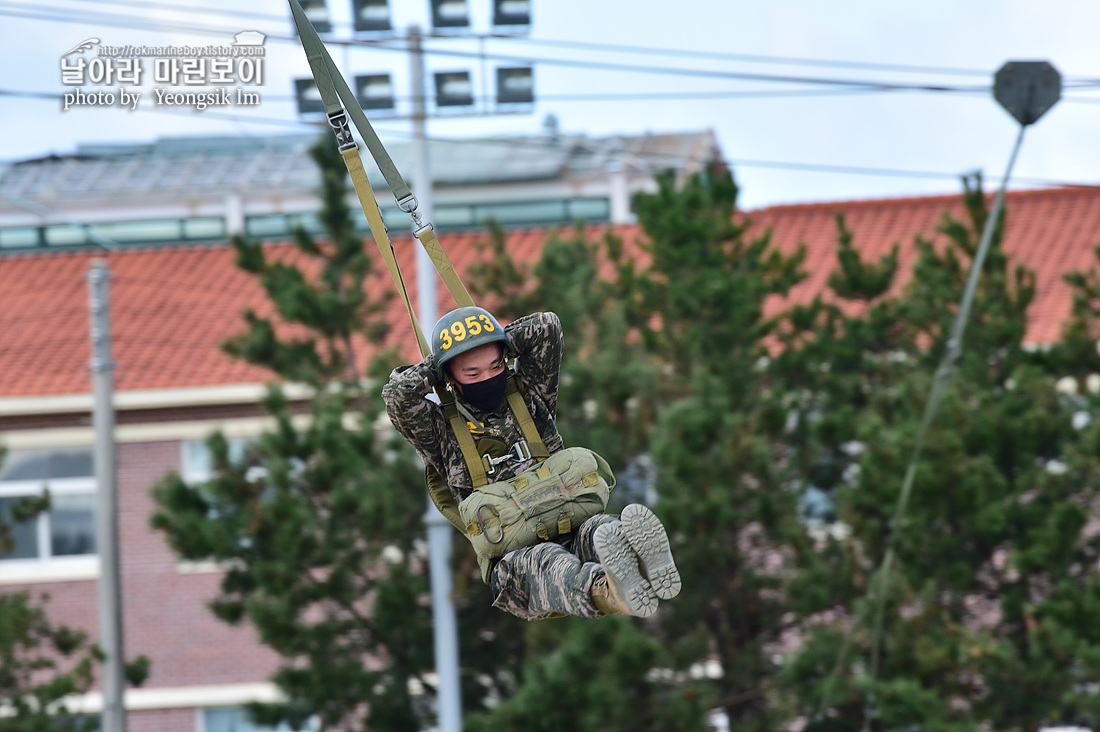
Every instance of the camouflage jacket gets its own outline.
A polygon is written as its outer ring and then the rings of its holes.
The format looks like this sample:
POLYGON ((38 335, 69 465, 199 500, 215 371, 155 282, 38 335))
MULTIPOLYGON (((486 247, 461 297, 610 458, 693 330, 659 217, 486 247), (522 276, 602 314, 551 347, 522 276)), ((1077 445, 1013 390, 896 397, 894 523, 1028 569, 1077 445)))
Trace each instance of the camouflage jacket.
MULTIPOLYGON (((426 399, 436 383, 434 359, 429 355, 418 364, 399 367, 393 371, 382 392, 388 415, 395 428, 415 449, 426 465, 431 466, 445 479, 457 504, 473 492, 472 480, 457 440, 439 405, 426 399)), ((515 372, 523 385, 525 403, 550 454, 563 450, 563 441, 556 428, 555 419, 560 367, 563 351, 562 327, 558 316, 551 312, 525 315, 505 327, 515 360, 515 372)), ((524 438, 520 427, 506 401, 494 413, 481 412, 458 398, 458 402, 478 423, 468 423, 475 442, 481 437, 492 437, 510 447, 524 438)), ((506 480, 533 466, 536 459, 530 458, 524 461, 511 460, 501 463, 491 480, 506 480)))

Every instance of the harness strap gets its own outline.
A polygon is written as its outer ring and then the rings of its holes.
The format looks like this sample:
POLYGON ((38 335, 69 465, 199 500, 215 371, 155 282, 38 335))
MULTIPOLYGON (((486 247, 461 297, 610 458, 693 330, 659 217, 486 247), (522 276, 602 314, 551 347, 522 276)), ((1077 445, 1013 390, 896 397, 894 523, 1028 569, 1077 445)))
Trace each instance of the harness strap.
MULTIPOLYGON (((444 399, 441 394, 441 404, 444 414, 455 435, 471 477, 472 485, 475 490, 488 484, 489 472, 476 446, 465 419, 459 412, 459 404, 448 396, 444 399)), ((519 425, 530 456, 541 461, 549 457, 549 452, 521 395, 517 377, 513 375, 509 379, 506 388, 506 396, 509 406, 519 425)))
MULTIPOLYGON (((295 23, 329 120, 372 234, 408 312, 421 354, 427 356, 430 349, 411 304, 376 198, 368 180, 359 151, 348 124, 349 118, 359 132, 367 148, 391 190, 400 210, 410 215, 413 223, 413 233, 428 254, 445 285, 459 307, 472 306, 473 301, 435 235, 433 227, 416 213, 417 201, 370 124, 361 107, 334 63, 298 0, 288 0, 295 23)), ((436 392, 465 459, 475 488, 488 484, 486 471, 469 431, 453 399, 442 387, 437 385, 436 392)), ((534 458, 546 459, 548 452, 512 377, 506 395, 534 458)))
POLYGON ((475 490, 488 484, 487 473, 464 418, 459 414, 456 402, 452 399, 441 402, 444 414, 455 435, 471 476, 472 483, 475 490))
POLYGON ((398 266, 393 248, 380 213, 376 198, 370 185, 360 157, 355 146, 340 149, 347 167, 370 229, 383 259, 401 295, 412 323, 414 332, 421 354, 426 355, 430 352, 430 348, 420 327, 411 303, 398 266))
POLYGON ((341 111, 342 106, 346 106, 353 122, 358 130, 399 203, 413 199, 413 195, 369 123, 360 106, 333 62, 311 22, 297 0, 288 0, 295 24, 326 110, 329 115, 341 111))
POLYGON ((530 450, 532 456, 540 460, 544 460, 549 457, 549 453, 534 422, 520 391, 518 377, 513 374, 509 379, 506 389, 506 397, 510 407, 518 423, 530 450))

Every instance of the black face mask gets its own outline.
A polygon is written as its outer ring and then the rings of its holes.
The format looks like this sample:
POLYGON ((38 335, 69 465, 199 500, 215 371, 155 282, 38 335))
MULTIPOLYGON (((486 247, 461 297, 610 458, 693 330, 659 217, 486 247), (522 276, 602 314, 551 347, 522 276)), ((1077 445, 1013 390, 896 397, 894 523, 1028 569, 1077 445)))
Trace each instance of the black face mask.
POLYGON ((494 412, 499 408, 504 399, 509 374, 507 370, 503 370, 500 374, 483 381, 461 385, 461 397, 472 406, 482 412, 494 412))

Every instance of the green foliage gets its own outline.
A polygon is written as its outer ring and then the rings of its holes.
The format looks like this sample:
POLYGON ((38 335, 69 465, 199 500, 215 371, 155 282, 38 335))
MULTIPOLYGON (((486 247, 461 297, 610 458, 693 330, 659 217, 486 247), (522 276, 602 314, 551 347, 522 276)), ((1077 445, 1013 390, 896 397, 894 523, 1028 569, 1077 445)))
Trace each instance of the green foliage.
POLYGON ((653 259, 648 271, 638 281, 641 312, 647 319, 642 332, 646 343, 680 376, 701 367, 717 375, 746 372, 763 352, 761 342, 771 331, 773 323, 763 318, 764 301, 769 295, 783 293, 805 276, 798 269, 805 255, 803 250, 788 258, 771 248, 768 235, 745 242, 744 227, 733 223, 737 189, 729 175, 694 176, 677 190, 675 177, 668 172, 658 177, 658 193, 638 196, 635 203, 638 220, 652 242, 644 250, 653 259))
POLYGON ((243 270, 257 276, 282 322, 302 326, 307 335, 296 338, 278 334, 273 321, 248 310, 244 315, 249 329, 223 345, 228 354, 271 370, 282 379, 316 387, 341 378, 355 389, 365 366, 356 361, 355 333, 376 342, 384 338, 389 325, 377 315, 384 309, 388 295, 369 301, 364 284, 372 269, 361 239, 356 236, 345 199, 349 190, 346 170, 335 145, 317 144, 310 151, 322 172, 322 207, 319 216, 328 240, 323 247, 302 230, 294 232, 297 249, 309 262, 309 272, 290 262, 268 261, 261 245, 235 237, 232 243, 237 252, 237 264, 243 270))
MULTIPOLYGON (((11 524, 17 524, 33 520, 40 514, 49 510, 51 501, 49 491, 44 489, 41 495, 23 497, 13 501, 9 508, 9 521, 2 520, 5 517, 0 517, 0 553, 11 553, 14 548, 14 538, 11 528, 11 524)), ((0 452, 0 464, 4 453, 0 452)))
MULTIPOLYGON (((66 696, 85 693, 93 687, 95 668, 99 658, 97 649, 88 643, 87 634, 67 626, 53 624, 46 612, 48 596, 33 598, 26 592, 0 594, 0 699, 5 707, 0 717, 0 732, 80 732, 97 729, 97 720, 71 714, 63 701, 66 696)), ((32 520, 40 513, 49 509, 49 494, 43 495, 15 503, 9 518, 14 522, 32 520)), ((5 553, 12 550, 12 537, 8 522, 0 516, 0 545, 5 553)), ((0 465, 7 451, 0 445, 0 465)), ((137 663, 149 664, 143 657, 137 663)))
POLYGON ((877 265, 864 264, 861 260, 857 249, 852 246, 853 234, 847 227, 842 214, 836 214, 839 248, 837 253, 839 269, 828 278, 829 287, 840 297, 851 300, 858 299, 870 301, 883 295, 892 283, 897 270, 898 260, 898 244, 894 244, 889 255, 884 256, 877 265))
POLYGON ((93 687, 96 658, 85 633, 51 623, 45 611, 45 596, 38 603, 26 593, 0 595, 0 697, 9 707, 5 716, 0 717, 0 731, 39 732, 81 732, 98 728, 95 720, 71 715, 63 701, 66 696, 85 693, 93 687))
MULTIPOLYGON (((944 219, 945 249, 918 239, 919 258, 904 294, 894 302, 878 302, 856 317, 826 319, 827 331, 787 340, 813 357, 787 352, 777 360, 828 366, 814 384, 812 400, 821 415, 845 414, 846 428, 809 432, 801 449, 808 454, 828 448, 846 464, 833 491, 838 514, 853 535, 845 548, 864 579, 831 599, 849 633, 843 642, 832 624, 817 629, 783 673, 808 730, 857 729, 869 719, 874 729, 1037 729, 1042 723, 1088 721, 1083 710, 1096 706, 1085 689, 1097 680, 1093 631, 1051 616, 1068 598, 1091 595, 1100 546, 1085 528, 1100 482, 1071 468, 1090 434, 1071 425, 1075 406, 1054 389, 1054 382, 1071 359, 1026 352, 1022 345, 1028 306, 1034 294, 1034 275, 1010 265, 999 245, 999 227, 983 272, 960 359, 916 470, 910 507, 899 524, 892 523, 902 478, 911 459, 925 405, 987 213, 979 183, 967 185, 968 223, 944 219), (827 346, 849 339, 859 333, 862 356, 858 361, 839 360, 827 346), (879 637, 866 600, 886 591, 886 621, 879 637), (890 541, 896 553, 886 589, 877 569, 890 541), (881 656, 876 676, 868 674, 875 645, 881 656)), ((838 296, 853 290, 833 286, 838 296)))
MULTIPOLYGON (((1071 319, 1063 338, 1047 355, 1048 360, 1059 368, 1060 372, 1077 380, 1080 392, 1084 393, 1088 375, 1100 372, 1100 352, 1097 345, 1100 341, 1100 280, 1094 267, 1086 272, 1074 272, 1064 275, 1064 279, 1070 286, 1073 294, 1071 319)), ((1100 245, 1093 250, 1100 262, 1100 245)))
POLYGON ((467 720, 469 729, 492 729, 504 732, 555 732, 562 729, 597 730, 612 732, 661 732, 678 729, 704 729, 704 707, 698 696, 700 691, 696 683, 669 674, 659 675, 652 672, 665 654, 661 643, 635 624, 615 618, 597 622, 569 619, 549 629, 538 628, 546 643, 541 653, 532 657, 525 670, 525 683, 515 694, 483 714, 473 715, 467 720))

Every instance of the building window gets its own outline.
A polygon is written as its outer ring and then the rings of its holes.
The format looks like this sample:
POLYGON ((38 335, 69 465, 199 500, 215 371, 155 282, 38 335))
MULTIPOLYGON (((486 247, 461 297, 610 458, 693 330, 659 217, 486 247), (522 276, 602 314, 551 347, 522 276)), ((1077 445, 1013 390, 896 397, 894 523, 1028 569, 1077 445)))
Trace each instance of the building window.
POLYGON ((198 218, 151 220, 98 223, 85 225, 71 224, 60 224, 38 227, 22 227, 0 228, 0 249, 25 249, 45 246, 54 247, 76 247, 91 246, 104 239, 121 244, 153 244, 221 240, 226 236, 225 220, 220 217, 202 217, 198 218))
POLYGON ((11 527, 14 545, 10 552, 0 554, 0 561, 35 560, 92 555, 96 552, 95 529, 95 484, 92 453, 90 449, 75 448, 50 450, 16 451, 9 453, 0 469, 0 516, 11 527), (20 502, 43 495, 44 489, 49 491, 51 502, 50 509, 34 518, 16 523, 12 521, 12 511, 20 502))
POLYGON ((45 228, 45 241, 48 246, 74 246, 85 245, 87 241, 86 229, 82 226, 73 224, 61 224, 59 225, 53 225, 45 228))
POLYGON ((571 199, 568 203, 570 221, 581 221, 590 223, 605 222, 610 221, 610 201, 604 197, 597 199, 571 199))
POLYGON ((545 201, 515 202, 498 204, 480 205, 476 207, 476 217, 477 223, 482 224, 493 218, 502 225, 531 224, 557 222, 568 222, 565 200, 549 200, 545 201))
MULTIPOLYGON (((213 707, 201 710, 202 723, 200 727, 201 732, 290 732, 291 727, 285 724, 275 727, 257 725, 253 723, 244 707, 213 707)), ((316 725, 307 724, 306 730, 316 730, 316 725)))
MULTIPOLYGON (((201 484, 214 478, 213 457, 205 440, 184 440, 182 444, 181 477, 185 483, 192 485, 201 484)), ((248 444, 248 440, 238 437, 228 438, 229 459, 234 463, 238 462, 243 458, 245 449, 248 444)))
POLYGON ((43 236, 43 230, 39 227, 13 227, 0 229, 0 249, 18 249, 39 247, 44 245, 43 236))
POLYGON ((313 235, 320 234, 324 229, 316 214, 308 213, 297 213, 295 214, 273 214, 247 217, 245 223, 245 235, 251 237, 278 237, 291 236, 296 229, 301 228, 313 235))
POLYGON ((188 240, 211 240, 224 239, 226 235, 225 219, 217 217, 205 217, 207 218, 187 219, 183 220, 183 239, 188 240))

